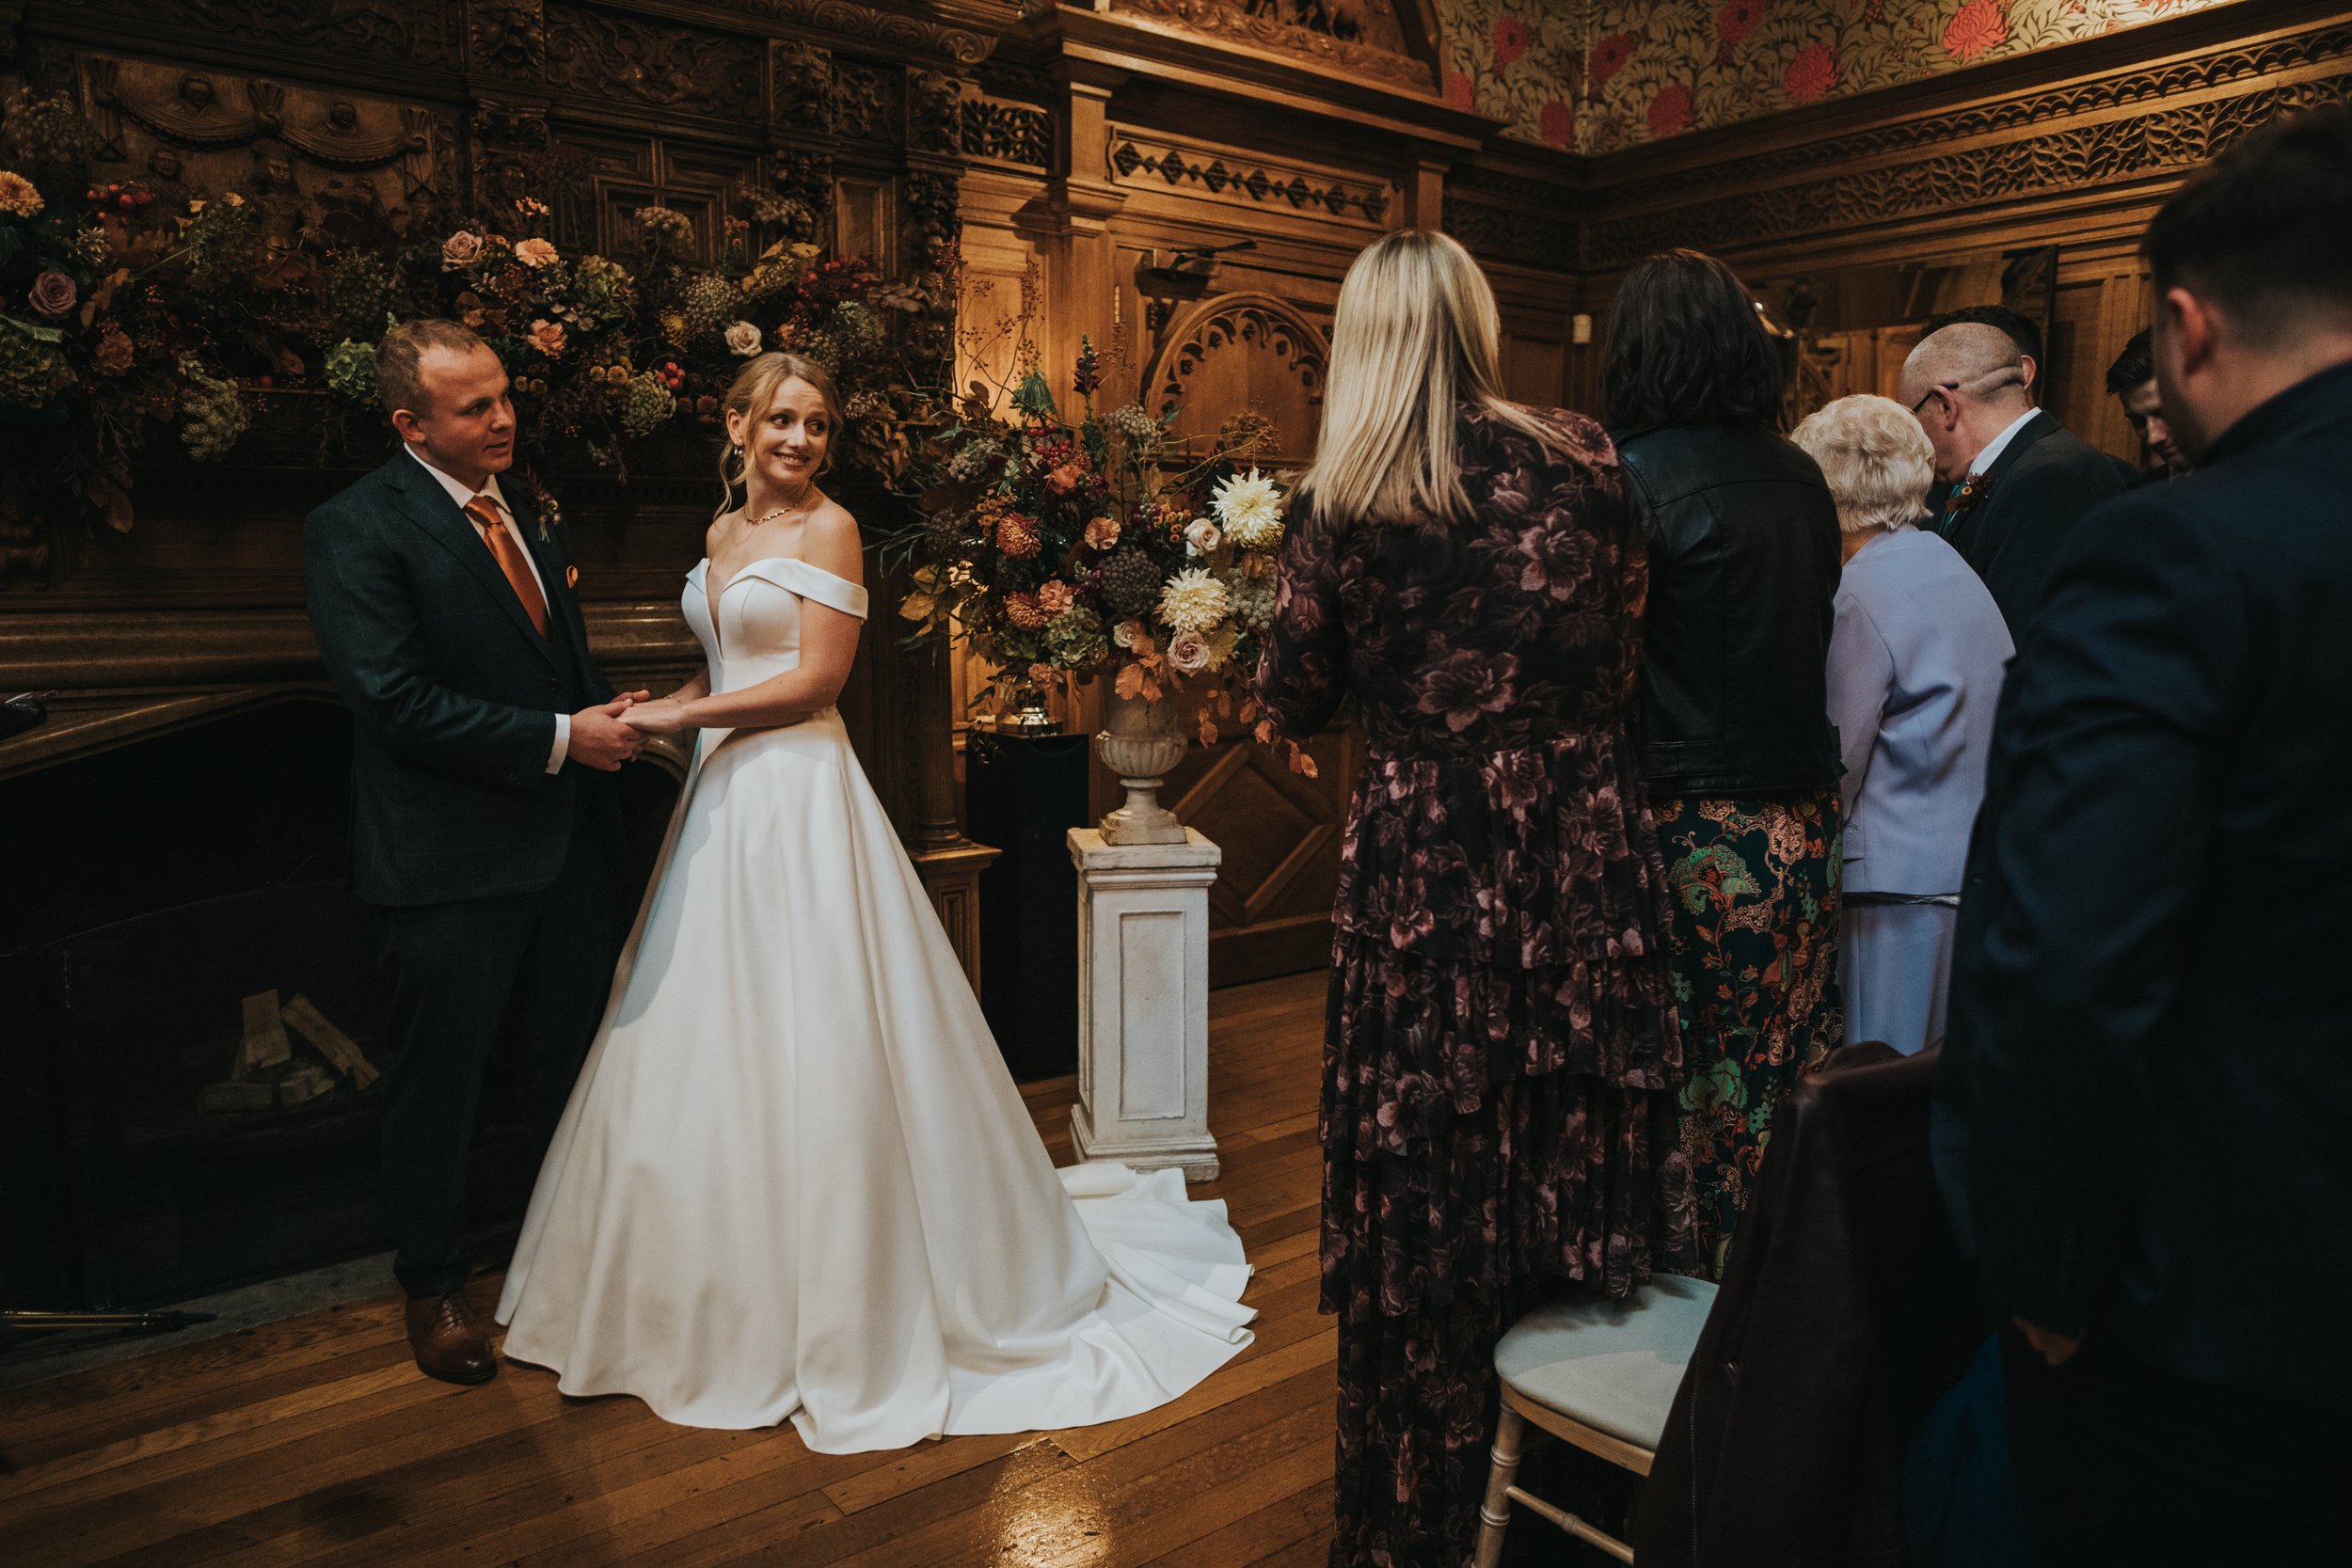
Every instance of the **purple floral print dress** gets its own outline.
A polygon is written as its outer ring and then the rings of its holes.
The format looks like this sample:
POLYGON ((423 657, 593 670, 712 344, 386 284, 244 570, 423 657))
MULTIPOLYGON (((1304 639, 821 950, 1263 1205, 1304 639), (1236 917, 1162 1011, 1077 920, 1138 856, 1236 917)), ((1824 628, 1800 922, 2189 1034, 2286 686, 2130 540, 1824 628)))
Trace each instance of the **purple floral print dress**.
POLYGON ((1459 1568, 1470 1560, 1496 1409, 1492 1348, 1511 1321, 1572 1279, 1620 1296, 1658 1269, 1687 1272, 1695 1263, 1677 1123, 1680 1049, 1663 948, 1668 886, 1629 736, 1646 562, 1606 435, 1569 412, 1550 415, 1582 459, 1563 456, 1490 416, 1465 413, 1459 463, 1478 513, 1470 522, 1391 526, 1297 520, 1284 545, 1275 620, 1256 686, 1277 729, 1300 739, 1329 722, 1345 692, 1359 697, 1370 745, 1343 840, 1323 1083, 1322 1307, 1340 1319, 1335 1568, 1459 1568))

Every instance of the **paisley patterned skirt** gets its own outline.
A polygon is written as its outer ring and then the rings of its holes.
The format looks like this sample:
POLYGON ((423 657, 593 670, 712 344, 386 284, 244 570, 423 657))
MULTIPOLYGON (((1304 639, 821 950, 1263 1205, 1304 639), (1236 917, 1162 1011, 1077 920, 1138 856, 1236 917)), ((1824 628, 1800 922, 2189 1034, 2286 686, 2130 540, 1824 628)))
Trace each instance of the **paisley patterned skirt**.
POLYGON ((1672 896, 1667 946, 1688 1077, 1681 1087, 1682 1147, 1695 1192, 1694 1230, 1708 1276, 1722 1279, 1728 1248, 1756 1179, 1778 1099, 1842 1041, 1843 1021, 1837 976, 1837 918, 1842 856, 1838 793, 1834 789, 1785 800, 1666 800, 1652 803, 1672 896))

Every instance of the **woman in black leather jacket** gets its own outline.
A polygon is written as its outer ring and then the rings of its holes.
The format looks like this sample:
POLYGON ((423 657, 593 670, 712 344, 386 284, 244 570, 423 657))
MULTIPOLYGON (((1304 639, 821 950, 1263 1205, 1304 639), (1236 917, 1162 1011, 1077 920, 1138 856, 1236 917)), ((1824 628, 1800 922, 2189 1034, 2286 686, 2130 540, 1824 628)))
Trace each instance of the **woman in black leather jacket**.
POLYGON ((1625 278, 1611 318, 1603 387, 1606 413, 1651 554, 1639 709, 1642 770, 1673 893, 1669 944, 1686 1069, 1682 1139, 1696 1198, 1694 1231, 1709 1273, 1720 1278, 1727 1247, 1755 1180, 1777 1098, 1841 1040, 1836 919, 1841 863, 1836 738, 1826 717, 1825 659, 1840 571, 1839 531, 1833 499, 1814 460, 1777 432, 1786 372, 1745 290, 1727 266, 1708 256, 1678 250, 1645 259, 1625 278))

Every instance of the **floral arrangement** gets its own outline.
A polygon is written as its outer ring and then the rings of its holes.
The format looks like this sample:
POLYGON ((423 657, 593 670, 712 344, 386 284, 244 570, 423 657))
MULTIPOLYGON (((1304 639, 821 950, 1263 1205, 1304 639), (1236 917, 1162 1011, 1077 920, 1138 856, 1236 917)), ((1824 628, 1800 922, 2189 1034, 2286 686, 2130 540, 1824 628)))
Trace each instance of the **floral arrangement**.
POLYGON ((628 455, 670 433, 719 422, 719 399, 741 360, 773 346, 802 354, 833 370, 844 396, 849 462, 901 484, 914 455, 906 421, 922 404, 907 362, 916 317, 938 314, 943 286, 935 276, 896 283, 855 258, 830 259, 797 238, 809 226, 774 198, 744 190, 712 246, 718 264, 697 264, 692 222, 660 206, 640 209, 626 257, 566 253, 553 233, 548 207, 528 197, 463 222, 386 211, 366 189, 333 186, 297 201, 265 187, 193 196, 135 182, 88 183, 92 134, 70 97, 18 91, 0 103, 0 460, 10 481, 0 529, 22 517, 36 491, 62 491, 72 522, 88 514, 121 531, 132 526, 132 461, 166 433, 198 462, 231 457, 268 392, 330 392, 356 417, 377 418, 373 345, 394 320, 446 315, 477 329, 507 365, 528 448, 580 456, 627 476, 628 455))
MULTIPOLYGON (((984 696, 1017 706, 1041 689, 1103 674, 1119 696, 1162 703, 1199 687, 1196 721, 1203 745, 1216 743, 1221 718, 1252 727, 1259 716, 1247 687, 1274 612, 1277 551, 1286 525, 1282 485, 1248 461, 1271 435, 1262 420, 1231 421, 1206 456, 1190 456, 1169 434, 1174 407, 1157 416, 1135 404, 1098 413, 1092 397, 1104 379, 1099 353, 1084 339, 1073 383, 1084 404, 1076 420, 1066 420, 1034 364, 1011 390, 1006 415, 977 390, 929 445, 920 518, 896 537, 914 585, 899 608, 920 637, 959 635, 996 671, 984 696)), ((1311 772, 1311 762, 1293 751, 1293 764, 1311 772)))
MULTIPOLYGON (((547 233, 548 207, 525 197, 498 223, 479 219, 402 257, 406 284, 385 320, 421 313, 443 314, 478 330, 507 365, 527 442, 545 448, 580 441, 591 460, 624 472, 626 450, 677 420, 717 424, 721 397, 741 361, 771 348, 790 350, 823 365, 841 383, 851 436, 888 478, 902 467, 909 444, 896 427, 907 393, 897 366, 898 318, 924 308, 920 291, 888 285, 860 258, 823 260, 815 245, 782 241, 748 256, 749 220, 729 219, 719 268, 691 266, 681 260, 694 240, 686 215, 656 205, 638 210, 634 266, 599 255, 566 256, 547 233)), ((358 403, 374 401, 373 342, 385 322, 373 336, 344 338, 326 354, 326 384, 358 403)))

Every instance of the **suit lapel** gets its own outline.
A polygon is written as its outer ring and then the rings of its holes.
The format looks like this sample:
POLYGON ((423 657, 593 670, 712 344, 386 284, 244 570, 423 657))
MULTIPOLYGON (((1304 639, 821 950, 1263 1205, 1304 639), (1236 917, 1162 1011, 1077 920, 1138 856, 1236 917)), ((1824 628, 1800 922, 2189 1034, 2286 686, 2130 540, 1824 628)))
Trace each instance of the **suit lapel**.
MULTIPOLYGON (((553 668, 557 660, 548 641, 539 633, 498 562, 469 518, 411 456, 402 451, 379 472, 399 498, 402 509, 424 533, 445 547, 476 580, 539 656, 553 668)), ((541 563, 543 580, 549 568, 541 563)))

